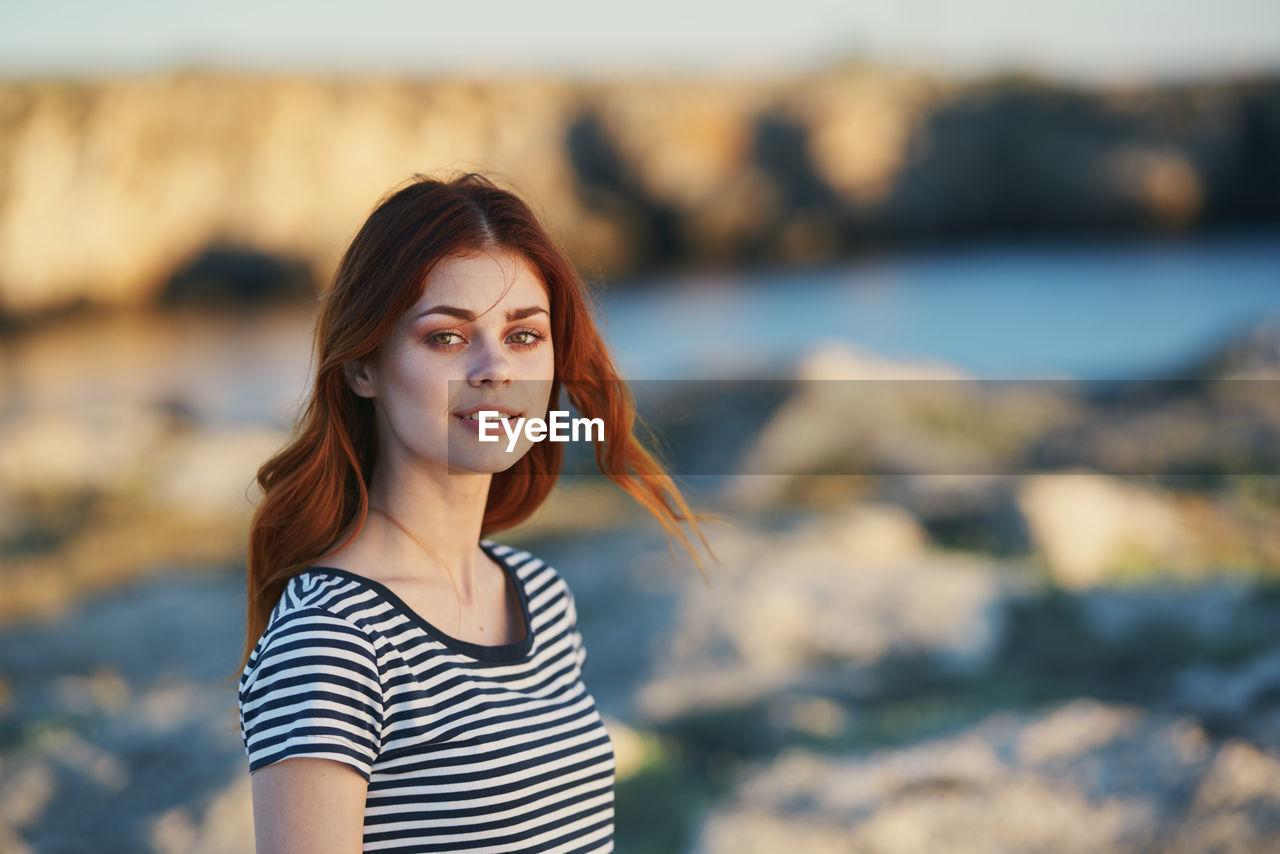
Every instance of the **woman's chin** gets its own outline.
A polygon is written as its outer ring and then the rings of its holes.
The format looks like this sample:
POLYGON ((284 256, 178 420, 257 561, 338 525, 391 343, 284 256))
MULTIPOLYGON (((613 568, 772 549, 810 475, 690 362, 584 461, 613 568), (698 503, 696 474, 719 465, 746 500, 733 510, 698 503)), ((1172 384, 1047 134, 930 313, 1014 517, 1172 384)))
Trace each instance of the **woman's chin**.
POLYGON ((517 452, 501 452, 497 453, 483 452, 481 453, 469 453, 451 454, 448 463, 449 474, 497 474, 512 468, 524 454, 517 452))

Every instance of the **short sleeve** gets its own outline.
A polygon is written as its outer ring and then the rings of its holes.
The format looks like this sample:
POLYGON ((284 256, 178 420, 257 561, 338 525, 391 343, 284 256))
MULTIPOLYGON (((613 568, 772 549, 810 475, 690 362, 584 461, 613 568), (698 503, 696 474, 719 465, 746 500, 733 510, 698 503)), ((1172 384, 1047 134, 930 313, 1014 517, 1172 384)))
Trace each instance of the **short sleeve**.
POLYGON ((328 758, 349 764, 369 780, 373 762, 380 750, 383 709, 382 689, 375 649, 367 634, 358 626, 322 609, 304 608, 281 615, 262 636, 240 679, 239 699, 242 733, 251 772, 287 758, 302 757, 328 758))

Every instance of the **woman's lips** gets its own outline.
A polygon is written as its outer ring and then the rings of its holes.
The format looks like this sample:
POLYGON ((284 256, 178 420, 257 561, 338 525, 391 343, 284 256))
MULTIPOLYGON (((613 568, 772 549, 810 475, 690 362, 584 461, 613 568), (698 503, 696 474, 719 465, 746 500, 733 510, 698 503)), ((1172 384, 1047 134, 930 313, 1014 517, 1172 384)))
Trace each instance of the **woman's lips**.
MULTIPOLYGON (((481 422, 479 419, 473 419, 455 414, 453 417, 455 421, 460 422, 463 427, 472 431, 478 435, 481 422)), ((494 419, 492 418, 487 420, 491 426, 488 431, 487 436, 500 435, 504 429, 500 419, 494 419), (495 434, 495 427, 498 429, 495 434)), ((513 421, 520 416, 517 415, 506 416, 513 421)))

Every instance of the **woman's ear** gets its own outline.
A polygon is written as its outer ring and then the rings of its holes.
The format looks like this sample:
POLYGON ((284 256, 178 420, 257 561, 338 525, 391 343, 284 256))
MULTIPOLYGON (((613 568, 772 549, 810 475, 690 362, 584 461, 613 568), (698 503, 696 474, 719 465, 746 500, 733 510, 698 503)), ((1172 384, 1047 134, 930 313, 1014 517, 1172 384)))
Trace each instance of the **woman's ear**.
POLYGON ((344 363, 343 370, 347 383, 354 393, 362 397, 371 398, 375 396, 373 373, 369 360, 352 360, 344 363))

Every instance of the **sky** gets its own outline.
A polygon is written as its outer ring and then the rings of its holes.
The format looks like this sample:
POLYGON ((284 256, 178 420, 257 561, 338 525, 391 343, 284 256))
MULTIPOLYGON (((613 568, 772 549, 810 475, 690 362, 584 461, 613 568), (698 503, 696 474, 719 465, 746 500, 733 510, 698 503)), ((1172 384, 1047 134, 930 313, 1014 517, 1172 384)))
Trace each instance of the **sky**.
POLYGON ((375 0, 347 4, 318 0, 224 0, 215 4, 149 0, 0 0, 0 76, 125 74, 190 67, 333 72, 498 73, 542 72, 600 76, 642 73, 767 73, 808 70, 846 61, 864 60, 966 75, 1013 69, 1067 78, 1116 80, 1191 77, 1280 67, 1280 0, 793 0, 645 0, 626 4, 601 0, 522 0, 518 2, 375 0))

